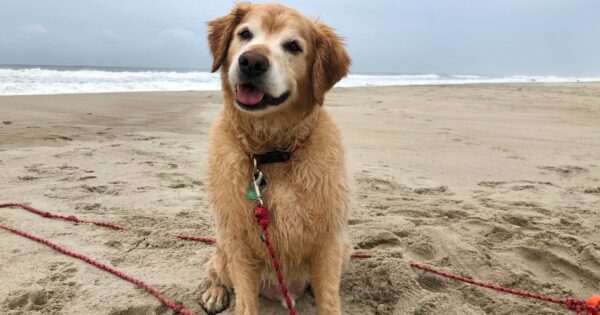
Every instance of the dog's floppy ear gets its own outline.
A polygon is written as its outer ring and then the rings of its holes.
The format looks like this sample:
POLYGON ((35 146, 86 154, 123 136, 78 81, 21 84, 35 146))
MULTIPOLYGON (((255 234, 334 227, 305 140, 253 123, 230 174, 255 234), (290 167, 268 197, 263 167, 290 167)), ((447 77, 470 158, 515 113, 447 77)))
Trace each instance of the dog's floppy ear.
POLYGON ((315 100, 319 105, 323 104, 325 93, 329 90, 342 78, 348 74, 349 67, 351 64, 351 60, 343 46, 342 39, 336 35, 333 29, 317 21, 315 56, 312 72, 313 88, 314 96, 315 100))
POLYGON ((238 3, 231 12, 227 15, 208 22, 208 37, 209 47, 213 58, 213 62, 211 70, 213 72, 217 71, 223 64, 226 60, 229 46, 233 36, 233 32, 237 26, 251 8, 251 4, 247 3, 238 3))

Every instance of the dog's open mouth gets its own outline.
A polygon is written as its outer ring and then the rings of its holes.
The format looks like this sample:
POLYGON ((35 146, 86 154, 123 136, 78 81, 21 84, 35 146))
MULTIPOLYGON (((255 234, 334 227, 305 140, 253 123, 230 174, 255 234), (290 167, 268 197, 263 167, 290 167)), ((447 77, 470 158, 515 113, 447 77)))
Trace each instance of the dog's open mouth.
POLYGON ((246 110, 255 110, 262 109, 269 105, 273 106, 277 106, 281 104, 286 101, 290 94, 290 92, 286 92, 281 95, 277 97, 272 97, 267 94, 263 91, 253 85, 249 83, 244 83, 242 84, 238 84, 236 88, 236 101, 239 106, 246 110))

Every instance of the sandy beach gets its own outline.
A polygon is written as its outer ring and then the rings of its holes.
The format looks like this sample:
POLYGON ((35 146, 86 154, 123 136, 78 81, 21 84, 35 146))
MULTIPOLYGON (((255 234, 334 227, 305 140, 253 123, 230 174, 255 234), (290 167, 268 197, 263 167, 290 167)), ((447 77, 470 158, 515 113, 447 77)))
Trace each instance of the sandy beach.
MULTIPOLYGON (((410 268, 409 262, 415 261, 477 279, 558 297, 587 297, 600 291, 600 83, 574 83, 570 84, 519 84, 337 88, 328 95, 326 105, 342 129, 355 185, 355 204, 349 225, 355 251, 374 253, 374 258, 350 262, 344 269, 341 292, 343 311, 348 314, 567 314, 561 306, 518 298, 441 279, 410 268)), ((14 208, 0 208, 0 223, 19 228, 111 265, 156 287, 167 296, 204 315, 197 301, 207 282, 204 266, 212 247, 165 237, 169 233, 211 236, 215 232, 204 184, 207 141, 211 123, 222 103, 220 92, 156 92, 0 97, 0 203, 21 201, 49 211, 120 224, 133 229, 123 233, 86 225, 47 219, 14 208)), ((123 280, 22 237, 0 230, 0 314, 95 314, 128 315, 172 314, 148 293, 123 280)), ((261 314, 288 314, 279 304, 261 298, 261 314)), ((298 302, 300 314, 314 314, 314 298, 307 296, 298 302)))

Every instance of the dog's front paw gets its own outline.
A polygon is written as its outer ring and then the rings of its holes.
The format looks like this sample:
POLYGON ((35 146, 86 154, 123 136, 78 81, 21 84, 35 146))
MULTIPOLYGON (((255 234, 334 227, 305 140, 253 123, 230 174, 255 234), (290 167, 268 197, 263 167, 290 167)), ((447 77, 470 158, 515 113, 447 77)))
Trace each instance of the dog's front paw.
POLYGON ((229 306, 229 293, 226 287, 219 285, 211 285, 206 291, 202 293, 200 300, 200 305, 207 314, 217 314, 226 310, 229 306))

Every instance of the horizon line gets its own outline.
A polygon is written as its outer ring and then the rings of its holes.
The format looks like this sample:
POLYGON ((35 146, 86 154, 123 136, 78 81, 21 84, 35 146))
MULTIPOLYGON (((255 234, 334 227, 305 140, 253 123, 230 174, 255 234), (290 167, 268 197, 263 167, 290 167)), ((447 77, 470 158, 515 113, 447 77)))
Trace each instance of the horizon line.
MULTIPOLYGON (((41 68, 85 68, 113 70, 129 69, 130 70, 154 70, 190 72, 201 72, 212 73, 209 69, 197 68, 170 67, 152 66, 125 66, 73 65, 47 64, 4 64, 0 63, 0 69, 13 67, 22 68, 40 67, 41 68)), ((600 74, 592 75, 570 75, 548 74, 498 74, 464 73, 441 73, 431 72, 414 73, 407 72, 403 73, 383 72, 351 72, 348 74, 361 75, 382 75, 386 76, 403 75, 433 75, 448 76, 467 75, 487 77, 503 77, 526 76, 533 76, 546 77, 551 76, 560 77, 591 78, 600 77, 600 74)))

